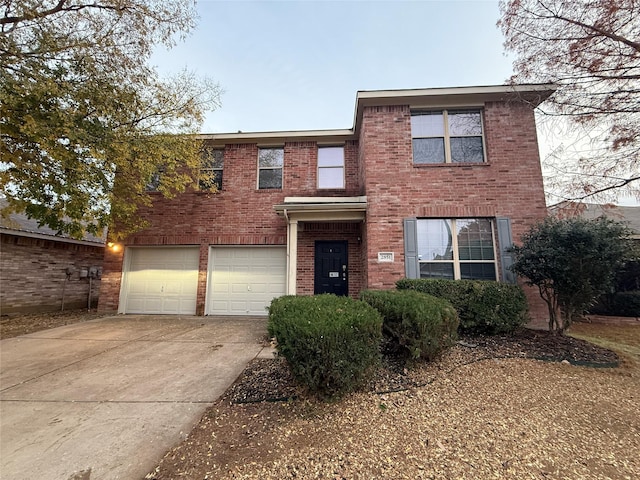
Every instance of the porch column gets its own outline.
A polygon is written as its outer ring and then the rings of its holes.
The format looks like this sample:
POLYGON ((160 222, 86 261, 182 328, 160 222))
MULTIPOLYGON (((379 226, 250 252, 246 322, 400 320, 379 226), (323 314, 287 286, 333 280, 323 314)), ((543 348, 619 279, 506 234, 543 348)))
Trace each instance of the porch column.
POLYGON ((287 284, 286 293, 289 295, 296 295, 297 269, 297 248, 298 226, 298 221, 290 219, 287 225, 287 231, 288 235, 287 242, 287 284))

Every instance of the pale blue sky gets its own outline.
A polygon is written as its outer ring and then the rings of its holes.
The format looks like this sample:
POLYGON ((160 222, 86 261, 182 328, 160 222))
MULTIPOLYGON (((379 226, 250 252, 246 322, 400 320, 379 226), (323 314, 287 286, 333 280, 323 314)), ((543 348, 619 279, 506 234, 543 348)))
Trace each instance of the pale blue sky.
POLYGON ((230 1, 198 0, 199 25, 186 40, 169 51, 159 50, 152 60, 161 73, 175 73, 184 68, 215 80, 224 90, 221 109, 209 113, 201 131, 207 133, 348 128, 352 127, 356 93, 360 90, 394 89, 503 84, 512 73, 511 62, 503 53, 501 33, 495 25, 499 15, 498 2, 485 0, 408 1, 230 1))

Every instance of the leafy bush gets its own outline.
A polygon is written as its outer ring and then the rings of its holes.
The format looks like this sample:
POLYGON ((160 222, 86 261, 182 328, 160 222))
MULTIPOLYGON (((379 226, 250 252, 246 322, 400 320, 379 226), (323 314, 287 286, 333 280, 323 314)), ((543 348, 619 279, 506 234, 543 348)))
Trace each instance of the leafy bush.
POLYGON ((602 315, 607 315, 633 317, 640 317, 640 291, 630 291, 628 292, 617 292, 607 296, 598 303, 590 308, 590 313, 602 315))
POLYGON ((445 300, 413 291, 379 291, 369 290, 361 293, 361 299, 368 303, 381 313, 383 317, 383 330, 390 335, 397 344, 405 349, 413 359, 424 358, 430 360, 437 356, 440 352, 454 344, 457 338, 458 316, 452 305, 445 300))
POLYGON ((633 317, 640 317, 640 291, 630 291, 628 292, 619 292, 614 296, 613 303, 613 309, 614 315, 633 317))
POLYGON ((522 245, 510 247, 515 259, 511 269, 514 273, 525 278, 528 285, 538 287, 540 295, 547 305, 549 314, 549 330, 562 334, 576 317, 580 317, 599 297, 613 286, 617 271, 629 260, 633 259, 633 243, 630 229, 623 224, 604 217, 589 220, 577 217, 560 219, 549 217, 532 227, 529 231, 522 236, 522 245))
POLYGON ((511 332, 528 322, 528 304, 522 288, 516 285, 489 281, 461 280, 405 279, 401 279, 396 283, 398 290, 414 290, 448 300, 458 312, 460 323, 459 329, 463 332, 477 334, 497 334, 511 332))
POLYGON ((277 350, 287 361, 296 379, 319 397, 337 397, 357 388, 368 372, 379 364, 380 358, 379 348, 382 337, 382 319, 379 313, 366 303, 346 297, 340 297, 333 295, 312 296, 284 296, 273 300, 269 309, 268 332, 277 339, 277 350))

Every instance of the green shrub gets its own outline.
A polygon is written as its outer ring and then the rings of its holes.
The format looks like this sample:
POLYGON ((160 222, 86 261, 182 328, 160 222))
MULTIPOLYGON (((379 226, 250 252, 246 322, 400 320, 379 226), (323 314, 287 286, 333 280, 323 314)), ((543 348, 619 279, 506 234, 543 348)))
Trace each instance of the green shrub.
POLYGON ((296 379, 319 397, 337 397, 357 388, 368 372, 378 365, 380 360, 380 345, 382 337, 382 318, 377 311, 364 302, 345 297, 340 297, 333 295, 320 295, 316 296, 286 296, 274 299, 270 305, 268 327, 269 334, 277 339, 277 350, 287 361, 296 379))
POLYGON ((381 313, 383 320, 383 329, 397 344, 405 349, 413 359, 423 358, 431 360, 446 348, 452 346, 457 339, 458 316, 454 308, 448 301, 414 291, 405 290, 381 291, 369 290, 361 292, 361 298, 381 313))
POLYGON ((512 332, 527 322, 529 318, 527 301, 522 288, 516 285, 489 281, 459 280, 405 279, 401 279, 396 283, 398 290, 414 290, 448 300, 454 306, 458 313, 460 321, 459 328, 461 332, 476 334, 496 334, 512 332))
POLYGON ((632 317, 640 317, 640 291, 630 291, 626 292, 618 292, 601 297, 600 302, 590 308, 589 312, 593 314, 632 317))
POLYGON ((615 294, 613 301, 613 314, 619 316, 640 317, 640 291, 630 291, 626 292, 619 292, 615 294))

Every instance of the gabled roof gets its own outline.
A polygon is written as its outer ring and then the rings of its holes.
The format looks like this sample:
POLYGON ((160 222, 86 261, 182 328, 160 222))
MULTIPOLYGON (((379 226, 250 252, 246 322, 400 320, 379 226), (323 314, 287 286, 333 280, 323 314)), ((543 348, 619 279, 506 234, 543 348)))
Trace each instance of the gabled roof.
MULTIPOLYGON (((44 226, 38 226, 38 221, 30 218, 25 213, 10 213, 7 218, 0 215, 0 233, 33 238, 38 238, 69 243, 97 246, 104 246, 105 242, 105 238, 100 238, 90 234, 86 234, 84 238, 80 240, 72 238, 64 234, 60 234, 48 227, 44 226)), ((0 198, 0 210, 7 207, 8 203, 5 198, 0 198)))
POLYGON ((523 84, 517 85, 474 86, 418 89, 357 91, 353 125, 352 129, 342 129, 293 131, 250 132, 207 134, 198 135, 198 138, 210 140, 217 144, 236 143, 282 144, 286 140, 332 142, 340 142, 357 139, 364 108, 371 106, 408 105, 412 108, 442 108, 482 106, 485 102, 496 101, 513 101, 524 102, 536 107, 554 93, 557 87, 553 84, 523 84))

